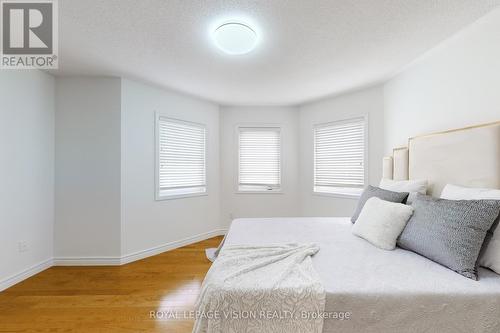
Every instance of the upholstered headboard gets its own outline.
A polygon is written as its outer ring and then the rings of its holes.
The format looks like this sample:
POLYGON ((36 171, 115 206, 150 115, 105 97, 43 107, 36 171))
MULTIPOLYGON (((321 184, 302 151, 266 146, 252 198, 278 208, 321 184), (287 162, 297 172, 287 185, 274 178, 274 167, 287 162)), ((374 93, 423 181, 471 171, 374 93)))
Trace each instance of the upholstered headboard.
POLYGON ((498 122, 418 136, 409 139, 408 147, 398 148, 393 151, 392 176, 387 166, 389 163, 387 158, 384 159, 384 177, 398 180, 411 179, 424 179, 429 181, 429 195, 439 196, 445 185, 449 183, 458 185, 474 187, 500 188, 500 121, 498 122))

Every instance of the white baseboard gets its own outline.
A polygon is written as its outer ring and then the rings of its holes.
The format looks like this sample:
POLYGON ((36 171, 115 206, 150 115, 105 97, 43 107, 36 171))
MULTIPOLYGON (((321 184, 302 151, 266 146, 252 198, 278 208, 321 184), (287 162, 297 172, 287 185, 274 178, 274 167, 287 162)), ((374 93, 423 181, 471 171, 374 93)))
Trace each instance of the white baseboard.
POLYGON ((212 231, 200 234, 190 237, 151 248, 135 252, 121 257, 121 265, 125 264, 159 254, 168 251, 184 246, 188 245, 208 239, 217 236, 224 235, 227 231, 227 229, 217 229, 212 231))
POLYGON ((19 273, 0 281, 0 291, 4 290, 40 272, 53 266, 115 266, 122 265, 139 260, 181 247, 211 238, 217 236, 224 235, 228 229, 217 229, 212 231, 200 234, 176 241, 171 242, 152 248, 136 252, 120 257, 60 257, 52 258, 31 267, 19 273))
POLYGON ((121 264, 121 257, 55 257, 54 260, 54 266, 116 266, 121 264))
POLYGON ((227 229, 217 229, 212 231, 200 234, 176 241, 170 242, 162 245, 132 253, 119 257, 58 257, 54 258, 54 266, 113 266, 122 265, 149 257, 171 250, 198 242, 217 236, 224 235, 227 231, 227 229))
POLYGON ((53 258, 46 260, 28 268, 12 276, 0 281, 0 291, 2 291, 40 272, 53 266, 53 258))

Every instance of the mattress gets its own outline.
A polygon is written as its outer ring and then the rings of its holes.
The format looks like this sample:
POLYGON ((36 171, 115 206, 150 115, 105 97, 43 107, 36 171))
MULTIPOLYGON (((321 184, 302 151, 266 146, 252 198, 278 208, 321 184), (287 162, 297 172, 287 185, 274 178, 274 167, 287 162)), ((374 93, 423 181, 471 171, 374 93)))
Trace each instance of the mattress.
POLYGON ((399 332, 500 332, 500 276, 489 270, 480 268, 478 282, 468 279, 440 265, 412 252, 397 248, 394 252, 379 249, 362 239, 351 234, 352 225, 348 218, 260 218, 258 219, 235 219, 226 237, 225 244, 240 244, 259 245, 289 242, 314 242, 320 246, 320 250, 313 258, 313 263, 324 285, 327 295, 325 311, 331 315, 324 322, 323 332, 399 332))

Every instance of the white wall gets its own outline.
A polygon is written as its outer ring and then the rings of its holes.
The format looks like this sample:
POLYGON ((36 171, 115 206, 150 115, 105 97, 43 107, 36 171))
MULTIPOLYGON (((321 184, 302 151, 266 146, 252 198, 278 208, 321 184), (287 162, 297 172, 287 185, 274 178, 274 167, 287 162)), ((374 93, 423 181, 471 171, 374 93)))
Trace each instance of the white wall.
POLYGON ((148 249, 220 229, 220 212, 219 143, 219 109, 217 105, 188 96, 128 80, 122 80, 122 247, 122 255, 128 255, 135 252, 148 249), (154 128, 156 111, 173 118, 202 123, 207 126, 207 186, 208 195, 202 196, 169 200, 155 201, 154 166, 155 161, 154 128))
POLYGON ((54 188, 54 78, 40 71, 9 71, 5 70, 0 72, 0 173, 2 181, 0 187, 0 291, 2 281, 31 267, 51 259, 53 252, 54 188), (18 252, 18 244, 21 240, 27 243, 27 252, 18 252))
POLYGON ((55 256, 67 258, 76 257, 115 257, 120 255, 120 139, 120 99, 121 88, 120 79, 110 78, 68 78, 56 79, 56 140, 55 173, 56 177, 55 196, 56 205, 55 232, 55 256))
POLYGON ((298 161, 298 109, 294 107, 221 107, 221 146, 222 204, 221 208, 223 224, 228 225, 231 220, 231 216, 235 218, 242 217, 265 217, 298 216, 300 212, 299 202, 298 161), (236 160, 238 147, 235 129, 239 124, 279 124, 282 128, 282 185, 283 193, 267 193, 263 194, 235 193, 238 176, 237 164, 236 160))
POLYGON ((500 120, 500 9, 497 9, 433 49, 385 85, 385 127, 386 131, 385 152, 389 153, 396 146, 406 145, 408 137, 430 132, 456 128, 500 120))
POLYGON ((329 98, 301 106, 300 111, 300 129, 299 133, 300 139, 300 199, 303 216, 351 216, 358 199, 313 194, 313 125, 363 116, 368 116, 368 134, 369 138, 368 155, 368 172, 369 176, 368 183, 376 185, 380 180, 382 172, 382 164, 384 136, 383 120, 384 116, 383 91, 381 85, 345 95, 329 98))

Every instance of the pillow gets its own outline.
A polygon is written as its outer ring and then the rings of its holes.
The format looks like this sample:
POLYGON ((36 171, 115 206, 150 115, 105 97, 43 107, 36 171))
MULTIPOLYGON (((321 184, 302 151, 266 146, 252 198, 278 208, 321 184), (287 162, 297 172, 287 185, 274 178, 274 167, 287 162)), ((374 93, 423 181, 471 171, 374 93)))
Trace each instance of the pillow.
POLYGON ((355 223, 366 201, 372 197, 377 197, 383 200, 399 203, 405 203, 409 193, 406 192, 400 193, 386 190, 375 187, 369 185, 363 192, 359 198, 357 206, 353 215, 350 222, 355 223))
POLYGON ((494 200, 500 200, 500 189, 476 188, 472 188, 455 185, 447 184, 443 190, 440 197, 444 199, 453 200, 485 200, 489 199, 494 200))
POLYGON ((397 244, 401 247, 415 252, 449 268, 460 274, 473 280, 477 280, 477 273, 476 264, 485 236, 500 212, 500 201, 490 200, 452 200, 438 199, 418 194, 413 203, 414 212, 398 240, 397 244))
POLYGON ((413 207, 404 204, 391 202, 382 200, 376 197, 371 197, 365 204, 357 220, 352 229, 352 233, 357 236, 363 238, 375 246, 385 250, 392 250, 395 248, 397 239, 405 227, 413 212, 413 207))
POLYGON ((379 187, 383 189, 398 192, 408 192, 410 193, 406 203, 410 204, 413 200, 417 193, 424 194, 428 193, 427 192, 428 183, 427 180, 401 180, 401 181, 386 179, 382 179, 380 182, 379 187))
MULTIPOLYGON (((480 266, 489 268, 499 274, 500 274, 500 228, 498 228, 500 217, 499 215, 497 219, 487 234, 478 262, 480 266)), ((447 184, 441 194, 441 198, 453 200, 478 200, 485 199, 500 200, 500 189, 474 188, 469 188, 455 185, 447 184)))

